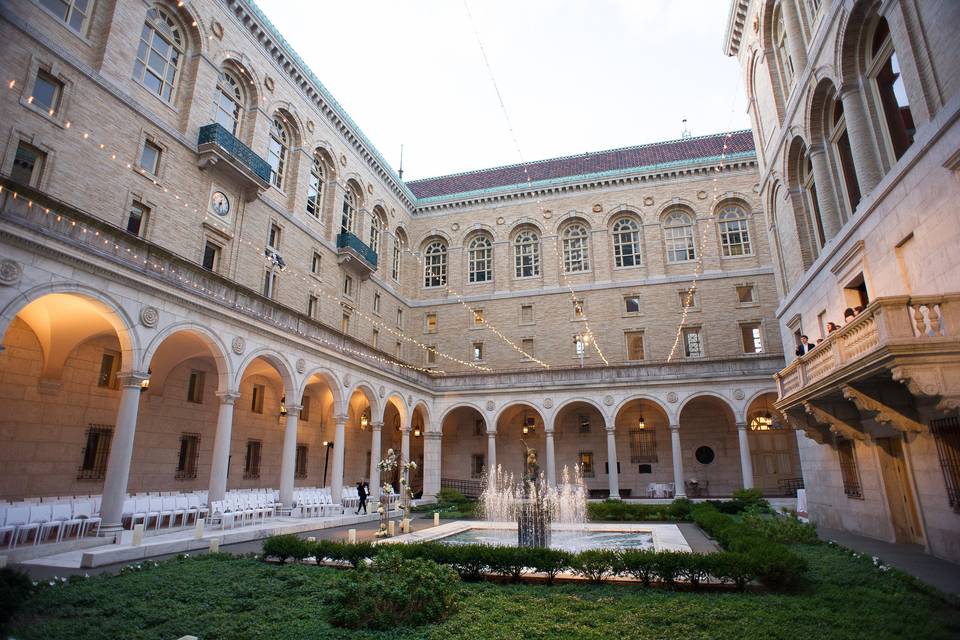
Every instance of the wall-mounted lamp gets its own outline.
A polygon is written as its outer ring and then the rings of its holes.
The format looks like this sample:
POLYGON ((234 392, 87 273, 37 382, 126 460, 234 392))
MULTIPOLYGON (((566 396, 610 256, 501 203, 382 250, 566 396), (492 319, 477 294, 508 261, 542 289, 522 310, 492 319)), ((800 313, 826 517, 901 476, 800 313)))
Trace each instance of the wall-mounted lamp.
POLYGON ((369 424, 369 417, 365 411, 360 418, 360 426, 361 430, 366 430, 369 424))
POLYGON ((420 428, 419 427, 415 427, 413 431, 414 438, 415 437, 421 437, 422 433, 420 428))
POLYGON ((288 413, 288 412, 285 406, 285 396, 283 396, 280 401, 279 415, 284 418, 288 413))
MULTIPOLYGON (((141 392, 145 392, 149 389, 150 381, 149 377, 141 381, 140 388, 141 392)), ((152 374, 152 369, 148 369, 148 376, 152 374)))

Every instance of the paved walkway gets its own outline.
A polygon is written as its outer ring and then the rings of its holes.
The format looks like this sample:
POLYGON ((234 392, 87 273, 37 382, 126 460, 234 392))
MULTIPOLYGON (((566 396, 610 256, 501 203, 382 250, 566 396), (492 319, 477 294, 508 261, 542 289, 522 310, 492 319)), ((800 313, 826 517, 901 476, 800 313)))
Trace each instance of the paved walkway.
POLYGON ((820 527, 817 532, 821 539, 829 540, 860 553, 880 558, 883 562, 912 575, 923 582, 951 594, 960 595, 960 566, 926 553, 920 545, 896 544, 869 538, 845 531, 820 527))

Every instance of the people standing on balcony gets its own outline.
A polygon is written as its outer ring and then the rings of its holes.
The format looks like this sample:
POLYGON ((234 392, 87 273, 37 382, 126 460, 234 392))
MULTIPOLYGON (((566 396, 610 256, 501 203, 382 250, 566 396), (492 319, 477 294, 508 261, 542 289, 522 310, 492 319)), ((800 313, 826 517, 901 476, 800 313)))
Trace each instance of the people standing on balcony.
POLYGON ((853 308, 847 307, 844 312, 844 324, 848 324, 855 318, 857 314, 853 308))
POLYGON ((839 328, 837 324, 832 322, 828 322, 826 326, 827 332, 829 334, 839 329, 839 328))
POLYGON ((808 335, 801 335, 800 342, 797 347, 795 352, 797 356, 801 356, 810 351, 814 348, 814 345, 809 343, 808 335))

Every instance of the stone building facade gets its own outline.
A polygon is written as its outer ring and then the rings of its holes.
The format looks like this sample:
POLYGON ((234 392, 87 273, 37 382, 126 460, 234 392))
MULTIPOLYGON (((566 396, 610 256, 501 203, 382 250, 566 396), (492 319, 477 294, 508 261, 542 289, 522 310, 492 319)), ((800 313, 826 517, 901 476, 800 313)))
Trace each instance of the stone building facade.
POLYGON ((811 518, 817 523, 891 541, 922 544, 932 555, 960 560, 960 422, 960 345, 957 320, 960 277, 954 258, 960 239, 957 217, 960 159, 960 40, 960 5, 954 2, 802 0, 758 1, 733 1, 723 50, 739 59, 743 69, 758 156, 760 188, 780 298, 776 313, 789 364, 778 374, 778 407, 797 428, 811 518), (792 355, 803 334, 817 347, 799 357, 792 355), (861 310, 845 320, 846 309, 861 310))
POLYGON ((244 0, 142 3, 28 0, 0 4, 3 139, 0 190, 0 396, 2 400, 0 498, 102 493, 105 522, 116 525, 125 492, 208 488, 215 498, 229 488, 276 486, 287 503, 296 485, 341 487, 363 479, 378 487, 377 461, 390 446, 421 462, 414 485, 430 497, 443 485, 462 486, 496 465, 519 472, 521 438, 539 450, 550 480, 579 463, 595 495, 645 496, 653 483, 674 484, 675 492, 720 495, 754 484, 771 493, 791 492, 801 472, 790 426, 775 417, 773 375, 784 363, 775 310, 778 291, 764 222, 753 139, 747 131, 713 135, 404 183, 255 5, 244 0))

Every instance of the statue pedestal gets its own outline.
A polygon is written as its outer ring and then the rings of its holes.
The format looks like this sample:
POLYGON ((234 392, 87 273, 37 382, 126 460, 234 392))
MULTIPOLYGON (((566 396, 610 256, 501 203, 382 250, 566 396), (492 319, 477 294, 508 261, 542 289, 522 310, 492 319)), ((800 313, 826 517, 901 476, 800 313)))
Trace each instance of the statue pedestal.
POLYGON ((535 497, 531 499, 523 499, 517 506, 518 536, 518 546, 523 547, 548 547, 550 543, 550 520, 549 507, 535 497))

